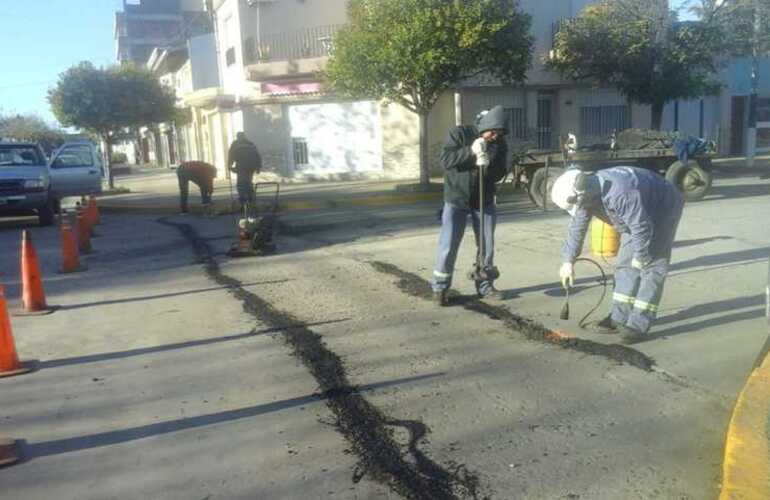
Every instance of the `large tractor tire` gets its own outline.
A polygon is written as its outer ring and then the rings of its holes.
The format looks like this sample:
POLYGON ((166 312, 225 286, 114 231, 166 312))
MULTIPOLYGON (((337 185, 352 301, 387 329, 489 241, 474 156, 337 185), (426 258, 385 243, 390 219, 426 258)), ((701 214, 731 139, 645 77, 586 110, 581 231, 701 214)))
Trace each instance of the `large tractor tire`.
POLYGON ((547 206, 553 208, 553 204, 551 200, 551 190, 556 179, 564 173, 566 169, 559 167, 548 167, 548 177, 546 180, 546 169, 542 167, 534 171, 529 187, 528 194, 533 203, 540 208, 546 206, 543 201, 547 199, 547 206))
POLYGON ((679 161, 676 161, 669 166, 665 175, 666 179, 676 186, 681 192, 686 201, 697 201, 703 198, 710 189, 713 181, 711 172, 699 165, 697 161, 693 160, 686 165, 679 161))

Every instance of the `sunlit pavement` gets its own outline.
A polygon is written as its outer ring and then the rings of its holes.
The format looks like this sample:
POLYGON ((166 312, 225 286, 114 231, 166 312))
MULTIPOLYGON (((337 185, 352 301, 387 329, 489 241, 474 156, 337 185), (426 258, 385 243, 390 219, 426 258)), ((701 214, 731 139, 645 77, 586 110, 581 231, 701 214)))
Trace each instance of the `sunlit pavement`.
MULTIPOLYGON (((430 275, 438 228, 433 204, 287 214, 282 220, 277 255, 255 259, 228 260, 224 255, 234 233, 232 218, 171 217, 159 223, 154 216, 109 215, 98 229, 94 254, 83 258, 90 270, 76 275, 59 275, 56 229, 31 227, 43 267, 49 302, 63 307, 51 316, 12 319, 19 355, 40 360, 38 372, 0 381, 0 434, 22 440, 25 462, 0 471, 0 483, 19 498, 391 498, 428 487, 464 496, 537 499, 714 498, 719 490, 725 431, 735 400, 766 337, 763 297, 770 240, 763 214, 769 213, 770 183, 751 177, 719 177, 709 199, 686 206, 655 337, 633 348, 655 363, 651 371, 583 350, 531 340, 494 314, 497 307, 599 345, 613 343, 613 338, 581 330, 576 323, 600 297, 593 270, 577 268, 584 288, 571 299, 572 319, 559 321, 558 254, 568 219, 560 213, 532 210, 522 196, 500 206, 497 258, 505 300, 486 309, 464 298, 441 310, 420 295, 430 275), (349 393, 323 393, 333 361, 302 357, 296 347, 320 334, 326 351, 339 357, 347 386, 376 412, 351 410, 349 393), (404 455, 388 477, 370 447, 395 445, 404 455), (358 423, 383 432, 361 441, 349 431, 358 423)), ((18 243, 22 220, 2 224, 0 271, 13 307, 18 307, 18 243)), ((470 236, 461 248, 454 288, 469 296, 473 285, 463 276, 474 260, 470 236)))

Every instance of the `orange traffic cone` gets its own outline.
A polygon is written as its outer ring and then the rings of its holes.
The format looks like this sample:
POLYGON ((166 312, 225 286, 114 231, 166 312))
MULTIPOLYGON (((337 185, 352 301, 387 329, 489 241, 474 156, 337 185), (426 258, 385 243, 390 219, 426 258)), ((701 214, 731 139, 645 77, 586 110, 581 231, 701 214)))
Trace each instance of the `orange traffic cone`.
POLYGON ((73 229, 71 218, 67 216, 61 218, 60 233, 62 256, 62 263, 60 269, 60 273, 71 273, 85 270, 86 268, 80 264, 77 238, 73 229))
POLYGON ((32 315, 47 314, 53 312, 53 308, 48 307, 45 297, 40 268, 36 252, 30 235, 28 231, 24 230, 22 234, 21 267, 22 289, 22 296, 23 310, 16 314, 23 315, 32 315))
POLYGON ((100 214, 97 203, 96 204, 96 199, 94 195, 90 195, 88 203, 88 209, 90 213, 91 221, 92 226, 100 224, 100 214))
POLYGON ((92 249, 90 239, 90 229, 86 215, 78 209, 76 217, 77 217, 77 228, 79 251, 85 254, 91 253, 92 249))
POLYGON ((87 225, 90 237, 94 238, 95 234, 94 227, 96 223, 95 214, 92 209, 90 200, 86 196, 82 196, 81 201, 78 206, 80 211, 82 214, 87 225))
POLYGON ((1 467, 13 464, 20 460, 20 455, 16 441, 11 439, 4 438, 0 438, 0 467, 1 467))
POLYGON ((19 360, 17 355, 9 317, 7 309, 7 305, 5 297, 4 287, 0 284, 0 377, 6 377, 29 372, 31 369, 23 365, 19 360))

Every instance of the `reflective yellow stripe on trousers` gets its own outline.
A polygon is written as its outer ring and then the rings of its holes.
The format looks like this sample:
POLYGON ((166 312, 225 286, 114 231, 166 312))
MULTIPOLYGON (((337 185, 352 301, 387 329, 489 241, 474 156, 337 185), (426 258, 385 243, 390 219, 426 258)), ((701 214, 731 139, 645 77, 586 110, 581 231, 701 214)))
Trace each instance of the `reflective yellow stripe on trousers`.
POLYGON ((634 305, 635 301, 635 298, 627 295, 616 292, 614 292, 613 295, 613 301, 627 304, 634 305))
POLYGON ((659 306, 656 304, 646 302, 636 299, 634 303, 634 308, 643 311, 653 312, 657 312, 659 306))

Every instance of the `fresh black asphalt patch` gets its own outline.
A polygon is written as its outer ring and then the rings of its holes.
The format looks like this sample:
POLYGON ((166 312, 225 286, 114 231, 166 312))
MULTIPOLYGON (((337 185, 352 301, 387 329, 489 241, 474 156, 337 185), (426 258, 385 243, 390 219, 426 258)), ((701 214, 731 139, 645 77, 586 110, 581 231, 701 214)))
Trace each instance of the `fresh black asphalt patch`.
MULTIPOLYGON (((342 360, 326 346, 321 336, 305 326, 291 314, 277 309, 255 294, 244 289, 241 282, 222 273, 208 243, 198 236, 192 225, 174 222, 161 218, 158 223, 177 228, 192 245, 209 278, 226 289, 241 302, 245 311, 269 326, 281 329, 281 336, 317 381, 327 405, 335 417, 335 426, 350 444, 359 461, 360 470, 373 479, 387 485, 404 498, 424 500, 477 499, 489 497, 481 492, 480 478, 463 465, 454 463, 443 466, 430 459, 417 445, 426 444, 425 436, 430 430, 420 421, 397 421, 386 416, 359 393, 359 389, 349 383, 342 360), (394 427, 405 428, 411 436, 405 450, 393 438, 394 427)), ((361 473, 355 472, 353 480, 360 481, 361 473)))
MULTIPOLYGON (((449 302, 461 305, 464 309, 478 313, 493 319, 503 321, 509 329, 522 334, 528 339, 536 341, 549 343, 580 352, 604 357, 620 363, 625 363, 646 371, 652 371, 655 366, 655 361, 646 355, 628 346, 617 344, 604 344, 585 339, 555 335, 554 332, 540 323, 512 312, 505 307, 492 305, 476 298, 464 297, 456 297, 449 302)), ((376 271, 398 278, 397 287, 408 295, 428 300, 432 299, 432 291, 430 283, 417 275, 403 270, 389 263, 378 261, 370 261, 369 263, 376 271)))

